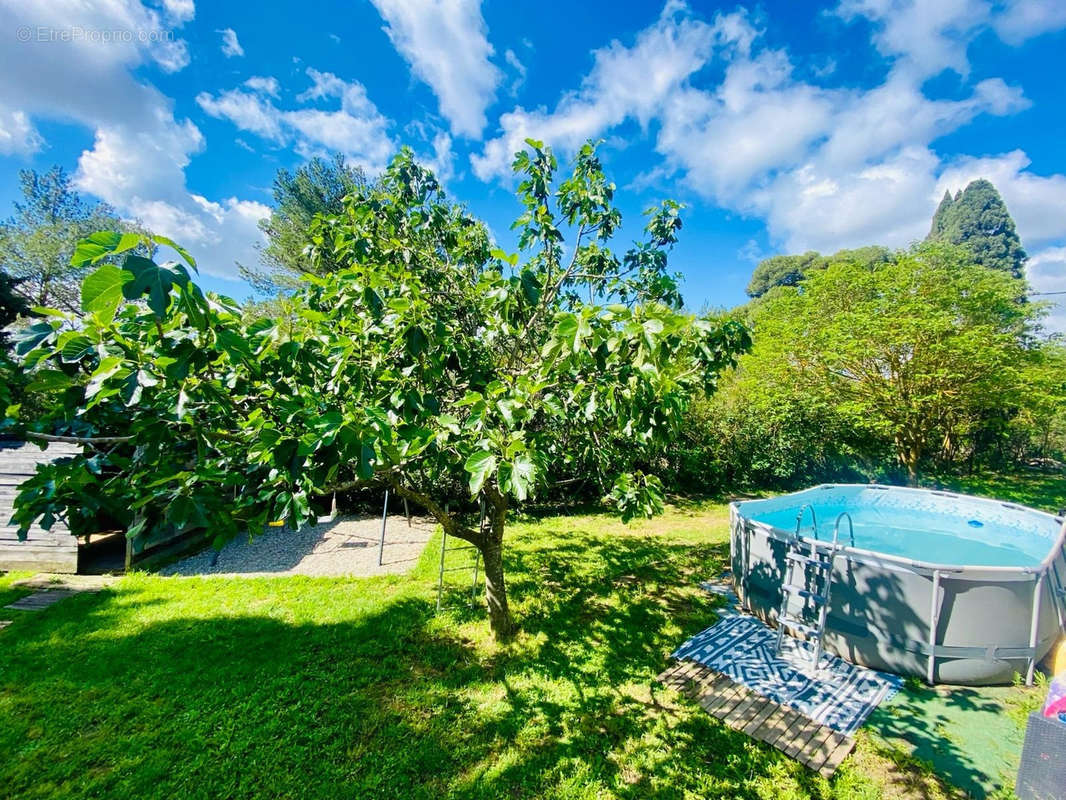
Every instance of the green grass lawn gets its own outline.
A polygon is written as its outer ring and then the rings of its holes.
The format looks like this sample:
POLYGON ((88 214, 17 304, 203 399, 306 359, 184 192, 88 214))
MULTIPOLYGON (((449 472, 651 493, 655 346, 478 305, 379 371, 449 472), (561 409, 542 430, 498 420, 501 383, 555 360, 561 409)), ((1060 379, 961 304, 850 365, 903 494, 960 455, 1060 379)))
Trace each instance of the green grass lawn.
MULTIPOLYGON (((368 579, 208 579, 130 575, 101 593, 79 595, 43 612, 20 614, 0 635, 0 791, 5 797, 582 798, 936 798, 946 792, 925 768, 866 735, 832 781, 822 780, 775 751, 721 725, 691 702, 652 683, 677 643, 714 622, 716 601, 695 584, 724 570, 728 555, 726 506, 707 503, 671 507, 660 519, 625 525, 604 514, 518 520, 508 534, 507 566, 512 603, 523 630, 512 644, 492 644, 482 611, 463 609, 433 616, 438 538, 411 575, 368 579)), ((0 600, 18 595, 0 578, 0 600)))

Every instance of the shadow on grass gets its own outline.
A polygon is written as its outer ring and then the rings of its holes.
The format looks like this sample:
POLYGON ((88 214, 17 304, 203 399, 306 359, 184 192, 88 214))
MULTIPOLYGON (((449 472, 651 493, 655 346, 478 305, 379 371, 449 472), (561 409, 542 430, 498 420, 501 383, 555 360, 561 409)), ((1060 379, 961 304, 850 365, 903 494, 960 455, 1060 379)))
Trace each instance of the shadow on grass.
POLYGON ((714 621, 715 601, 691 587, 696 579, 721 570, 726 558, 724 544, 680 545, 648 537, 595 537, 572 531, 545 542, 528 537, 510 551, 511 591, 524 632, 510 648, 491 648, 473 642, 462 616, 434 619, 427 585, 320 580, 209 581, 143 577, 101 594, 77 596, 29 621, 0 646, 0 777, 6 796, 371 797, 763 797, 783 780, 799 797, 827 795, 827 785, 777 753, 725 728, 693 705, 651 684, 673 646, 714 621))

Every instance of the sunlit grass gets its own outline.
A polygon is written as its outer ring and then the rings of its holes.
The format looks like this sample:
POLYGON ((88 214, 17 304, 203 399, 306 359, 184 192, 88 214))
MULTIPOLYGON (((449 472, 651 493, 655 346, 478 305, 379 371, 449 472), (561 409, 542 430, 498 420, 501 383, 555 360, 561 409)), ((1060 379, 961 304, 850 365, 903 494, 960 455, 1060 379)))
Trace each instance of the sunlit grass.
MULTIPOLYGON (((878 798, 902 768, 866 745, 827 783, 777 752, 725 727, 693 703, 653 683, 677 643, 714 622, 717 599, 697 589, 697 581, 718 575, 728 563, 727 510, 720 503, 671 508, 662 519, 625 525, 606 514, 518 519, 509 532, 507 564, 512 603, 523 630, 511 645, 499 648, 488 636, 483 611, 463 607, 433 616, 440 539, 433 539, 412 575, 365 579, 295 578, 209 579, 131 575, 98 594, 79 595, 41 613, 20 616, 0 637, 0 787, 11 797, 380 797, 384 798, 553 797, 878 798)), ((449 602, 460 601, 467 574, 456 571, 449 602)), ((923 796, 937 796, 936 783, 922 776, 923 796)))

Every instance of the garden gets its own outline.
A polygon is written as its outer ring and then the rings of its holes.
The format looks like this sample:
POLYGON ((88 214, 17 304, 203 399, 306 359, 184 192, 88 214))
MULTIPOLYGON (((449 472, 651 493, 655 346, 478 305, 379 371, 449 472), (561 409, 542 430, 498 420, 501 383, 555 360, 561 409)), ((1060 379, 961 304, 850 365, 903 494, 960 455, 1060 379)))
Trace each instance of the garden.
MULTIPOLYGON (((682 233, 683 207, 668 199, 648 210, 639 240, 619 251, 623 218, 593 141, 562 166, 550 148, 530 139, 514 161, 518 197, 514 252, 507 250, 404 149, 374 181, 338 159, 279 174, 262 270, 249 273, 260 298, 241 303, 198 288, 196 257, 179 243, 67 203, 69 225, 49 229, 65 270, 3 276, 2 434, 15 441, 76 444, 81 454, 41 464, 12 501, 19 536, 62 524, 76 537, 118 529, 136 554, 176 542, 217 549, 258 536, 277 523, 299 530, 335 507, 355 512, 387 491, 433 521, 435 531, 409 573, 368 577, 174 577, 136 568, 98 592, 76 594, 42 613, 12 610, 0 636, 0 779, 10 796, 373 797, 960 797, 970 793, 1010 796, 1009 769, 992 769, 957 731, 984 713, 1003 719, 1008 737, 1021 737, 1027 714, 1044 702, 1045 678, 978 695, 972 707, 919 719, 947 696, 909 679, 895 702, 879 709, 831 779, 721 722, 684 694, 657 682, 676 647, 729 613, 725 599, 700 587, 732 567, 730 503, 828 483, 922 487, 990 497, 1057 514, 1066 504, 1066 347, 1042 328, 1043 305, 1027 296, 1023 250, 1005 205, 986 180, 944 197, 926 240, 898 252, 880 247, 769 258, 756 268, 744 306, 692 312, 668 257, 682 233), (445 586, 448 608, 436 613, 437 577, 476 556, 484 595, 471 604, 461 568, 445 586), (444 537, 473 549, 443 558, 444 537)), ((29 262, 42 237, 29 220, 11 220, 3 236, 29 262)), ((0 575, 0 606, 26 597, 23 572, 0 575)), ((73 191, 56 172, 54 191, 27 197, 28 207, 73 191)))

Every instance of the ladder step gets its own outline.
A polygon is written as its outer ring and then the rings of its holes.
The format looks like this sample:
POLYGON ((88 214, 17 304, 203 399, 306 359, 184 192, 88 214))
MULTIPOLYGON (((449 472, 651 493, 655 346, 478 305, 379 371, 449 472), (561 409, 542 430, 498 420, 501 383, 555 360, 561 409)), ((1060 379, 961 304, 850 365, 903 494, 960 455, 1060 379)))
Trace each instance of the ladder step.
POLYGON ((822 635, 818 628, 789 615, 785 615, 778 618, 778 625, 802 632, 807 636, 813 639, 820 638, 822 635))
POLYGON ((787 592, 791 593, 804 598, 810 599, 819 604, 824 604, 826 600, 824 596, 799 585, 793 584, 783 584, 782 589, 787 592))
POLYGON ((823 571, 831 569, 833 564, 822 559, 808 556, 793 552, 786 553, 787 559, 799 564, 808 566, 823 571))

